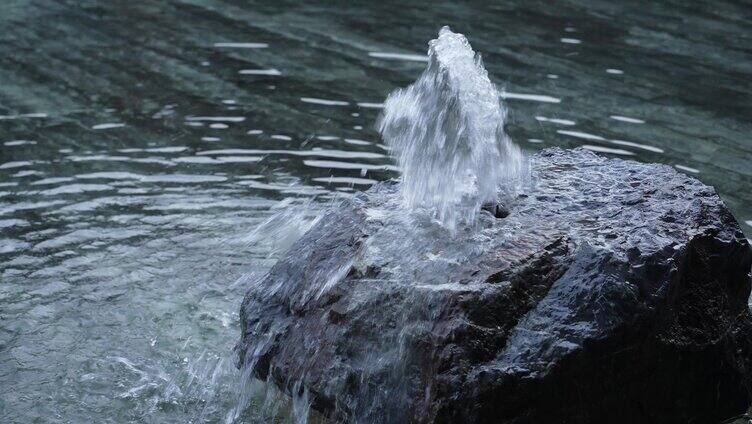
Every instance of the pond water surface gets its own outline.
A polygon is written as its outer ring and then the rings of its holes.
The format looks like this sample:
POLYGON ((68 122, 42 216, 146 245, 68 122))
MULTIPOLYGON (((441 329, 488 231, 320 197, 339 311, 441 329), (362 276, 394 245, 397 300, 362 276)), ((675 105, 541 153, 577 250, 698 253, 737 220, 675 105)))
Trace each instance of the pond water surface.
POLYGON ((279 253, 273 242, 250 243, 250 231, 279 208, 312 209, 398 174, 373 125, 388 92, 414 81, 424 67, 426 44, 445 23, 466 36, 483 57, 492 79, 503 90, 510 112, 507 132, 527 153, 551 146, 584 147, 612 156, 668 164, 715 187, 739 220, 748 237, 752 235, 752 8, 742 3, 564 1, 518 1, 505 4, 374 1, 352 1, 335 5, 279 1, 251 2, 236 0, 135 1, 7 0, 0 7, 0 423, 228 422, 267 422, 270 418, 257 401, 236 415, 240 375, 233 369, 231 352, 239 334, 238 309, 247 281, 267 270, 279 253))

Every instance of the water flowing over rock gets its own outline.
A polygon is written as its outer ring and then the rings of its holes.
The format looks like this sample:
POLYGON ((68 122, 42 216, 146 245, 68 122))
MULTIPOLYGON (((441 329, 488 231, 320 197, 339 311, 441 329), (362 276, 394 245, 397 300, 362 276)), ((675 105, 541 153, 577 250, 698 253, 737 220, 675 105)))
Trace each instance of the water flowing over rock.
POLYGON ((429 62, 427 68, 415 83, 404 89, 395 90, 385 101, 384 111, 377 125, 386 143, 391 147, 402 172, 401 192, 406 206, 411 209, 425 208, 435 212, 436 217, 450 229, 454 229, 458 221, 473 222, 481 204, 496 201, 498 188, 513 191, 524 178, 524 160, 521 151, 509 139, 504 130, 506 112, 496 88, 491 82, 479 56, 473 50, 465 37, 443 27, 438 38, 429 42, 429 62))
POLYGON ((482 211, 475 227, 460 227, 454 235, 423 215, 398 213, 401 198, 396 184, 382 183, 329 211, 271 270, 265 280, 249 289, 241 308, 242 338, 238 345, 239 365, 294 396, 304 395, 313 407, 337 421, 379 423, 539 423, 543 422, 610 423, 658 422, 662 423, 717 422, 749 408, 752 373, 752 326, 748 304, 752 252, 737 223, 712 188, 669 167, 601 157, 584 150, 548 149, 530 158, 535 187, 504 205, 509 214, 503 219, 482 211))

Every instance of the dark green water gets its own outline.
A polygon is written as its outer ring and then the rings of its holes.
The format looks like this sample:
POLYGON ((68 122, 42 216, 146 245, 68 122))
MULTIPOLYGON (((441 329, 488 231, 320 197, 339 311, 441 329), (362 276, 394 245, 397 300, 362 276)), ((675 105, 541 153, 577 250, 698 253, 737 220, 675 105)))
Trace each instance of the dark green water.
MULTIPOLYGON (((506 5, 356 1, 317 5, 278 1, 64 1, 5 0, 0 5, 0 423, 224 422, 238 403, 239 380, 230 353, 238 335, 237 311, 247 280, 267 269, 278 253, 266 244, 248 244, 247 234, 286 199, 296 205, 315 195, 320 203, 367 187, 370 183, 397 175, 373 127, 383 98, 393 89, 411 83, 423 69, 426 44, 444 23, 465 34, 482 55, 493 80, 505 90, 511 118, 507 129, 515 142, 530 152, 549 146, 584 146, 612 155, 671 165, 715 187, 752 238, 752 5, 748 2, 634 2, 576 1, 517 1, 506 5)), ((267 422, 268 418, 255 400, 236 422, 267 422)))

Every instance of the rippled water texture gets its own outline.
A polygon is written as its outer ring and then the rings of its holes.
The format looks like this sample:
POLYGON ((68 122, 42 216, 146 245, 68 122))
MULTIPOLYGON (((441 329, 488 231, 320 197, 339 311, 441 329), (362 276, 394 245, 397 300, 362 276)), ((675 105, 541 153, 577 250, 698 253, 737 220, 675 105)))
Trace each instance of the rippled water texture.
POLYGON ((686 2, 655 4, 594 1, 524 2, 502 6, 360 1, 335 6, 230 0, 112 2, 11 0, 0 3, 0 383, 0 423, 227 422, 259 423, 298 414, 297 405, 263 408, 265 386, 238 389, 246 379, 235 371, 230 353, 238 335, 238 308, 244 291, 316 217, 319 210, 336 199, 398 174, 373 126, 386 95, 415 81, 426 66, 426 44, 445 23, 467 36, 474 49, 482 53, 491 81, 501 89, 509 110, 506 132, 528 152, 547 146, 581 147, 647 162, 667 163, 716 187, 752 238, 752 36, 749 25, 752 9, 742 4, 686 2))

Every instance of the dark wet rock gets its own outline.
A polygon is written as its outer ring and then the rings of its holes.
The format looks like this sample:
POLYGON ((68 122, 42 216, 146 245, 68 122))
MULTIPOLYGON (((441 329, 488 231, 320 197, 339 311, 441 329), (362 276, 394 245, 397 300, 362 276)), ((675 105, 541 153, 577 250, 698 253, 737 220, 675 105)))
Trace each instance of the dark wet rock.
POLYGON ((506 218, 509 214, 509 209, 503 204, 499 202, 494 203, 489 203, 482 205, 481 209, 488 212, 496 218, 506 218))
POLYGON ((381 184, 329 213, 274 266, 265 280, 248 291, 241 308, 242 336, 238 349, 241 364, 291 394, 307 393, 315 408, 338 420, 363 422, 518 423, 712 423, 743 414, 749 406, 752 375, 752 323, 748 304, 752 252, 738 225, 712 188, 666 166, 603 158, 583 150, 547 149, 532 158, 536 186, 507 206, 509 216, 480 218, 480 237, 462 233, 429 237, 437 230, 425 229, 413 234, 388 221, 383 213, 397 194, 394 185, 381 184))

